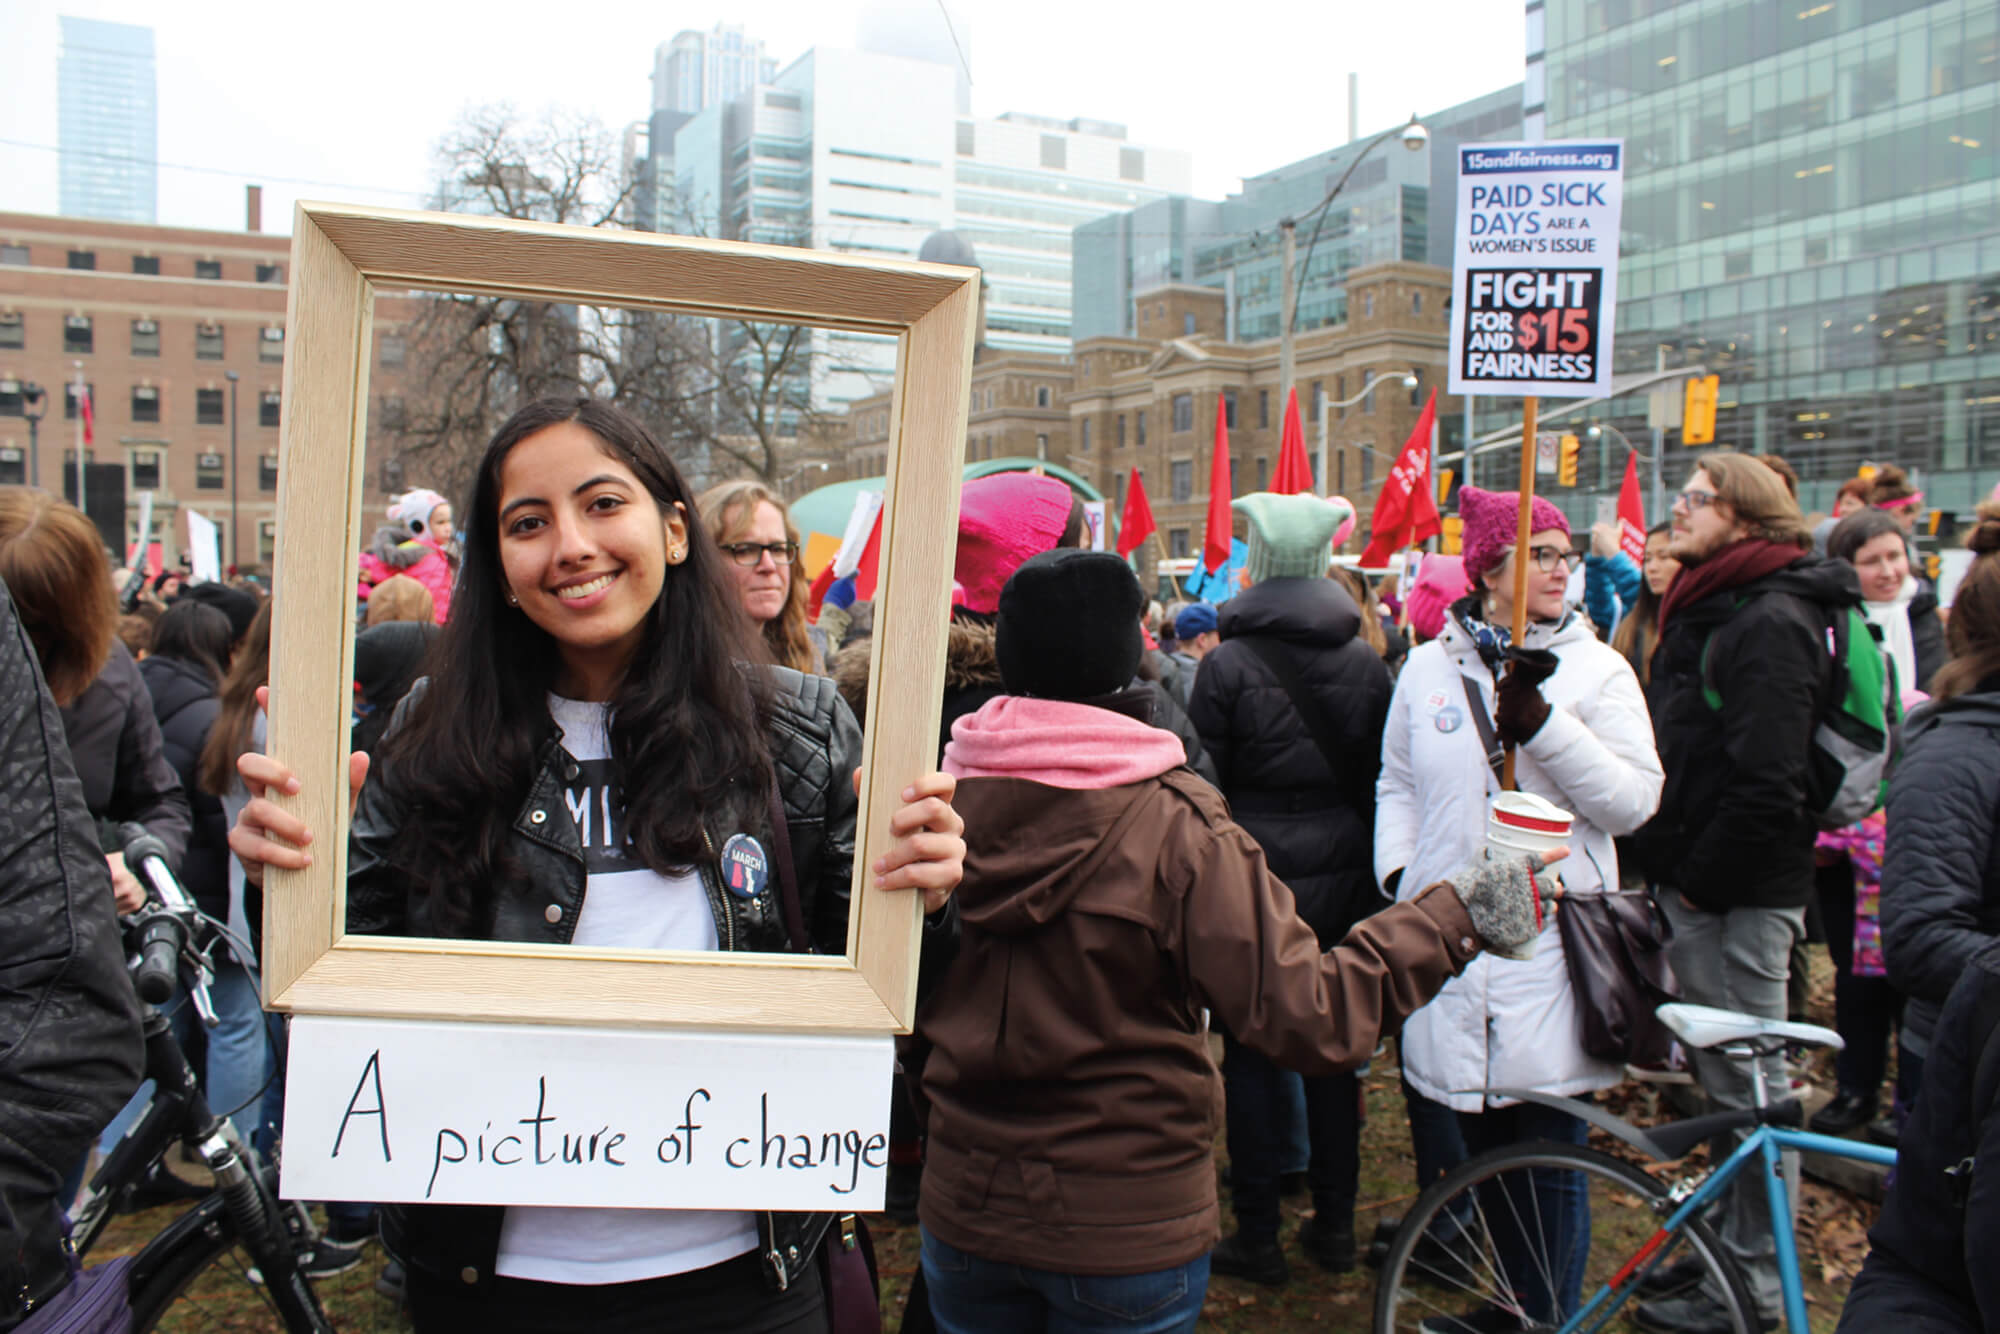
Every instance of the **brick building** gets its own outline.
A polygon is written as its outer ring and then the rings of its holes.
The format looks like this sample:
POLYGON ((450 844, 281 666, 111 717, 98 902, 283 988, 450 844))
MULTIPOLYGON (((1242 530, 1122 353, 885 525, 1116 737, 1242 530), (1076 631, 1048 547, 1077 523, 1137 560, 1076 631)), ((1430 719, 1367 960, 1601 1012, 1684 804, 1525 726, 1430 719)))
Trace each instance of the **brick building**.
MULTIPOLYGON (((1065 401, 1073 387, 1072 364, 1067 358, 981 347, 971 373, 971 392, 964 459, 968 463, 1011 457, 1038 459, 1074 467, 1073 422, 1065 401)), ((835 429, 833 451, 839 462, 814 483, 883 475, 886 469, 892 393, 887 391, 853 402, 846 415, 844 429, 835 429)))
MULTIPOLYGON (((181 509, 199 512, 219 526, 223 564, 269 569, 276 543, 276 500, 290 239, 279 236, 0 213, 0 484, 31 483, 73 495, 77 408, 73 386, 79 367, 93 404, 94 438, 85 462, 119 465, 126 499, 126 540, 136 542, 140 493, 154 493, 153 539, 172 562, 187 539, 181 509), (235 456, 231 458, 231 372, 235 381, 235 456), (29 414, 44 412, 32 452, 29 414), (39 406, 28 402, 31 385, 46 392, 39 406), (231 532, 232 500, 242 529, 231 532)), ((385 298, 378 313, 370 397, 378 403, 398 400, 403 347, 396 301, 385 298)), ((377 447, 378 423, 371 420, 363 510, 379 510, 384 503, 377 447)))

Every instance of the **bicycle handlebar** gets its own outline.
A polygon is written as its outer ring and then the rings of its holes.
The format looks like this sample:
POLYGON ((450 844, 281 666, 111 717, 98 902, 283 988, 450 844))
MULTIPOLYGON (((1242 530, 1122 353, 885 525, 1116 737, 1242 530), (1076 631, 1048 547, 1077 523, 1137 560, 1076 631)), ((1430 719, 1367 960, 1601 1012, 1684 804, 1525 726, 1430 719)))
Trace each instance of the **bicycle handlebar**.
MULTIPOLYGON (((146 907, 132 915, 137 929, 139 959, 133 971, 134 990, 148 1005, 163 1005, 170 999, 179 976, 181 958, 190 943, 190 926, 199 920, 198 909, 167 865, 167 850, 160 840, 135 823, 126 823, 119 828, 126 862, 149 886, 152 894, 146 907)), ((206 970, 196 969, 190 989, 193 1002, 206 1027, 214 1027, 216 1021, 207 993, 206 970)))

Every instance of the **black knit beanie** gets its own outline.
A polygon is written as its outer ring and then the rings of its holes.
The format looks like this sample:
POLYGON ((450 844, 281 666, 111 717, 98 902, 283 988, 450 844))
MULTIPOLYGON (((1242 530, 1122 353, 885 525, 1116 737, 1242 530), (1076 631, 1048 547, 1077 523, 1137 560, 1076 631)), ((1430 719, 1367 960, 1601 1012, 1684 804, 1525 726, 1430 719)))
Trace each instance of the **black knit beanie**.
POLYGON ((1140 664, 1144 648, 1140 620, 1146 601, 1137 579, 1124 559, 1110 552, 1061 548, 1034 555, 1017 569, 1000 592, 996 626, 996 659, 1007 693, 1065 700, 1084 700, 1122 690, 1130 683, 1140 664))

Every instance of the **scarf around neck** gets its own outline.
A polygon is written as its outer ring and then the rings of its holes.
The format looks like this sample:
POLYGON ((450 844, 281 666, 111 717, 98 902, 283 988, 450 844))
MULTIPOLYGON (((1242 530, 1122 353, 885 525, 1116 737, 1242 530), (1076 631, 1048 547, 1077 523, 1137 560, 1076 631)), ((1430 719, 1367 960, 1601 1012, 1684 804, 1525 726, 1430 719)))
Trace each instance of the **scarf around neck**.
POLYGON ((1663 599, 1658 616, 1658 627, 1662 638, 1672 618, 1681 609, 1694 606, 1709 596, 1757 581, 1787 567, 1805 554, 1798 546, 1751 538, 1731 544, 1699 564, 1683 568, 1675 577, 1663 599))

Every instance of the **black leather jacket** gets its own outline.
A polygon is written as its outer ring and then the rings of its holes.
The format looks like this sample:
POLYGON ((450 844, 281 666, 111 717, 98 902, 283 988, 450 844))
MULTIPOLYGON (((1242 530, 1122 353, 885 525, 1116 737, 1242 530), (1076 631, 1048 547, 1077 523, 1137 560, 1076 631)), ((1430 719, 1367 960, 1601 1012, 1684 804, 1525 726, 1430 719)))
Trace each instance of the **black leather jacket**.
POLYGON ((143 1059, 137 1002, 124 967, 107 867, 98 849, 84 794, 65 745, 63 727, 4 584, 0 584, 0 1330, 11 1329, 29 1308, 65 1285, 68 1275, 57 1208, 62 1181, 139 1083, 143 1059))
MULTIPOLYGON (((831 680, 774 667, 771 750, 798 882, 801 912, 817 951, 844 954, 858 803, 850 779, 861 758, 862 733, 831 680)), ((567 764, 558 729, 543 746, 538 774, 513 825, 517 845, 510 850, 528 874, 500 887, 492 940, 566 945, 573 937, 585 895, 586 872, 577 832, 563 802, 567 764)), ((382 1225, 385 1245, 406 1265, 485 1291, 492 1282, 504 1212, 499 1206, 385 1205, 382 1225)), ((375 782, 365 785, 350 831, 347 929, 361 934, 434 935, 425 907, 386 860, 391 842, 405 815, 375 782)), ((698 867, 716 923, 721 949, 775 952, 790 949, 774 875, 763 893, 747 901, 725 891, 712 858, 698 867)), ((769 1287, 782 1291, 809 1266, 833 1215, 760 1212, 758 1217, 763 1269, 769 1287)), ((958 933, 955 907, 926 918, 919 990, 949 961, 958 933)), ((748 831, 768 847, 775 846, 762 806, 748 831)), ((711 823, 707 831, 714 849, 737 831, 711 823)), ((423 691, 421 681, 397 718, 423 691)))

